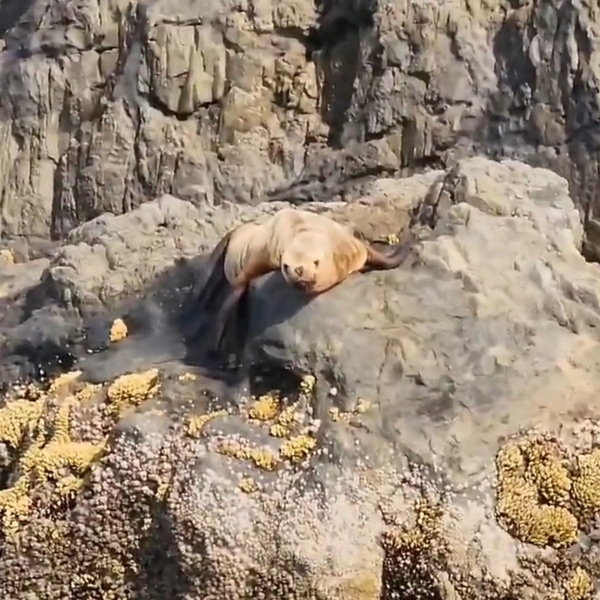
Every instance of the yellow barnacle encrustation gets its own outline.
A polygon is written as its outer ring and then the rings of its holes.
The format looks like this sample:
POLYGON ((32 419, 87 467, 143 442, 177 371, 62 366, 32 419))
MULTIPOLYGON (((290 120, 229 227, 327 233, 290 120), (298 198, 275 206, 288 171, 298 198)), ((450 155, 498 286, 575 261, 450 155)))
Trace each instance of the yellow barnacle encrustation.
POLYGON ((543 547, 549 545, 559 548, 572 543, 577 539, 579 524, 571 505, 571 495, 573 484, 563 451, 554 440, 543 437, 534 437, 508 443, 497 453, 496 464, 497 470, 496 515, 510 533, 520 540, 543 547))
POLYGON ((11 249, 7 248, 0 249, 0 264, 8 265, 12 265, 16 262, 14 253, 11 249))
POLYGON ((589 573, 580 567, 576 567, 567 577, 563 585, 565 597, 565 600, 591 600, 594 587, 589 573))
POLYGON ((586 516, 593 517, 600 514, 600 450, 595 450, 589 453, 581 454, 576 457, 576 471, 573 477, 572 490, 573 499, 579 512, 586 516))
POLYGON ((45 403, 43 398, 35 401, 25 400, 17 400, 9 401, 0 411, 0 441, 4 442, 14 449, 20 445, 23 437, 30 427, 38 421, 44 409, 45 403))
POLYGON ((120 414, 122 410, 126 409, 130 406, 137 406, 157 392, 159 385, 159 373, 157 367, 140 373, 132 373, 120 376, 109 387, 107 391, 107 399, 109 403, 109 412, 112 414, 120 414))
POLYGON ((29 482, 27 476, 21 476, 12 487, 0 491, 0 509, 2 528, 3 532, 7 535, 12 535, 16 534, 22 522, 27 519, 30 513, 31 501, 29 494, 29 482))
POLYGON ((111 326, 109 334, 109 338, 111 343, 115 343, 122 340, 127 337, 128 333, 128 328, 125 322, 120 318, 116 318, 113 322, 111 326))
POLYGON ((53 380, 48 389, 49 394, 56 394, 63 389, 78 380, 82 373, 81 369, 60 374, 60 375, 53 380))
POLYGON ((316 445, 316 439, 308 435, 302 434, 285 441, 280 450, 280 454, 282 458, 290 460, 292 462, 298 462, 307 457, 316 445))
POLYGON ((268 471, 273 471, 279 463, 278 457, 272 451, 267 448, 253 448, 248 443, 230 439, 226 439, 219 442, 216 447, 216 451, 220 454, 241 460, 249 460, 258 468, 268 471))
POLYGON ((280 401, 278 396, 275 394, 265 394, 253 403, 248 410, 248 414, 250 418, 262 421, 266 421, 274 419, 278 413, 280 401))
POLYGON ((215 411, 202 415, 194 415, 189 418, 186 427, 186 433, 192 437, 198 437, 201 433, 206 423, 207 423, 211 420, 228 414, 227 410, 218 410, 220 411, 215 411))

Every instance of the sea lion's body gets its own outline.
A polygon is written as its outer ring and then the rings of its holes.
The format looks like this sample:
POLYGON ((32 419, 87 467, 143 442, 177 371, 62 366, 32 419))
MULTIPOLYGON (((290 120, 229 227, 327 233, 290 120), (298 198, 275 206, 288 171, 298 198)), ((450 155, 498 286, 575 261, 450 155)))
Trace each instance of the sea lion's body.
POLYGON ((216 311, 216 321, 213 328, 216 338, 215 349, 220 347, 224 330, 232 315, 232 310, 244 300, 249 287, 256 278, 279 269, 288 283, 310 295, 320 294, 332 288, 355 273, 375 269, 390 269, 399 266, 407 257, 412 246, 413 237, 399 244, 388 254, 381 253, 356 237, 351 229, 325 216, 298 209, 282 209, 261 223, 251 222, 243 224, 228 233, 212 252, 205 268, 205 276, 195 287, 196 307, 212 313, 216 311))
POLYGON ((377 251, 356 237, 351 229, 323 215, 297 209, 283 209, 260 224, 252 223, 243 224, 233 231, 226 252, 224 263, 224 272, 229 283, 235 286, 248 284, 257 277, 272 271, 280 270, 288 283, 312 294, 323 293, 346 279, 354 273, 377 268, 384 269, 395 268, 406 258, 411 245, 404 243, 389 255, 377 251))

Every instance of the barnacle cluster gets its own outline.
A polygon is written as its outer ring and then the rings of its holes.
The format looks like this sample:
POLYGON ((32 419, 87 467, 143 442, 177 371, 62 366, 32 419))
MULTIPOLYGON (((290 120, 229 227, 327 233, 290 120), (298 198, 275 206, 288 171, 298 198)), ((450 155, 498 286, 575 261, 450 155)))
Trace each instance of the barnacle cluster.
POLYGON ((54 381, 50 387, 47 395, 42 394, 34 400, 20 398, 9 400, 0 411, 0 442, 7 444, 16 457, 14 472, 18 474, 16 480, 0 493, 0 508, 2 528, 5 534, 15 533, 20 523, 29 516, 31 504, 30 492, 34 486, 52 481, 59 496, 70 497, 81 485, 81 477, 103 451, 104 443, 73 441, 70 436, 69 416, 72 407, 78 400, 77 396, 70 395, 56 399, 56 393, 77 379, 79 373, 69 373, 54 381), (54 418, 49 426, 46 421, 52 406, 58 403, 54 418))
POLYGON ((118 318, 113 321, 109 333, 109 338, 111 343, 115 343, 122 340, 127 337, 128 333, 128 329, 126 323, 120 318, 118 318))
POLYGON ((388 589, 401 590, 404 596, 408 598, 424 597, 421 592, 432 588, 432 572, 436 571, 437 562, 441 553, 443 553, 444 540, 442 526, 443 508, 438 499, 434 499, 423 495, 414 503, 414 521, 407 523, 400 522, 394 514, 388 519, 384 512, 384 521, 389 525, 379 540, 385 553, 383 562, 384 584, 388 589))
MULTIPOLYGON (((297 463, 309 456, 317 444, 316 439, 309 432, 307 427, 295 431, 294 427, 301 419, 297 413, 299 404, 307 399, 314 392, 315 377, 307 374, 300 383, 297 402, 289 403, 287 398, 281 398, 279 390, 274 390, 250 401, 246 414, 250 422, 263 423, 268 427, 269 436, 282 439, 278 452, 267 448, 258 448, 251 445, 248 441, 242 440, 223 439, 218 441, 214 448, 216 452, 238 459, 251 461, 256 467, 266 470, 273 470, 283 461, 297 463)), ((189 417, 185 429, 187 434, 193 437, 198 437, 209 420, 229 414, 227 410, 219 410, 189 417)))
MULTIPOLYGON (((52 506, 63 504, 72 500, 84 484, 84 475, 105 451, 107 436, 100 434, 99 438, 92 441, 74 438, 70 421, 72 411, 92 401, 103 386, 79 382, 81 371, 72 371, 63 374, 53 380, 45 391, 33 385, 13 389, 13 396, 5 398, 5 404, 0 410, 0 443, 4 444, 13 459, 11 469, 12 476, 6 488, 0 491, 0 525, 4 534, 14 534, 22 523, 31 516, 33 493, 42 486, 51 485, 52 493, 49 501, 52 506)), ((109 414, 119 414, 129 406, 135 406, 156 392, 159 384, 157 369, 142 373, 126 375, 115 380, 107 389, 103 402, 109 414)))
POLYGON ((421 498, 415 504, 415 522, 413 526, 403 527, 389 527, 382 536, 382 545, 385 550, 396 557, 410 554, 414 552, 420 552, 434 541, 440 532, 441 520, 443 513, 439 504, 427 498, 421 498))
POLYGON ((559 548, 575 542, 585 519, 600 513, 600 452, 596 450, 589 453, 572 456, 552 437, 540 433, 511 441, 501 448, 496 457, 497 478, 496 513, 499 522, 517 539, 543 547, 548 545, 559 548))
POLYGON ((118 415, 131 406, 136 406, 157 393, 160 384, 158 368, 154 368, 140 373, 132 373, 120 376, 109 386, 107 391, 108 407, 108 412, 114 415, 118 415))
POLYGON ((11 265, 16 263, 14 254, 12 250, 7 248, 5 248, 0 250, 0 264, 11 265))

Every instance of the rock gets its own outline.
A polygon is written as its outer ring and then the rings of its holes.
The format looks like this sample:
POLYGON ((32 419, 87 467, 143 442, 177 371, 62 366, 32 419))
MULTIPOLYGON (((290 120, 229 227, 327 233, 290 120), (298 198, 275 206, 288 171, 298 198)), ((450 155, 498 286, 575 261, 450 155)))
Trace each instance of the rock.
POLYGON ((586 222, 585 253, 594 258, 599 252, 597 190, 598 28, 593 7, 586 4, 492 3, 364 2, 319 4, 305 0, 230 2, 114 2, 109 6, 94 0, 79 2, 33 0, 17 10, 10 1, 0 8, 2 97, 0 101, 0 225, 4 235, 36 235, 58 239, 83 222, 107 212, 122 214, 167 192, 196 203, 234 201, 255 205, 265 198, 298 202, 359 198, 376 178, 449 167, 456 159, 475 154, 512 158, 554 170, 569 180, 572 196, 586 222))
MULTIPOLYGON (((168 195, 121 216, 103 215, 73 230, 37 285, 36 308, 29 306, 3 354, 18 346, 29 349, 33 363, 40 336, 64 348, 64 331, 74 340, 86 329, 105 333, 97 352, 84 359, 76 344, 68 346, 77 370, 52 379, 51 387, 8 385, 5 405, 0 409, 1 527, 0 587, 3 597, 69 600, 84 597, 312 598, 338 600, 373 598, 592 598, 600 579, 597 536, 600 426, 595 405, 600 378, 598 265, 587 263, 580 253, 583 231, 565 179, 547 170, 508 160, 499 163, 473 156, 452 168, 401 179, 378 179, 360 201, 309 205, 357 227, 363 235, 382 238, 403 228, 419 205, 426 220, 412 258, 399 269, 356 276, 308 303, 272 273, 258 282, 251 294, 249 329, 242 372, 218 381, 181 360, 181 342, 168 317, 176 302, 161 304, 154 286, 158 272, 210 245, 233 223, 264 216, 278 205, 199 207, 168 195), (110 339, 114 316, 122 317, 122 335, 110 339)), ((171 275, 172 295, 182 298, 185 278, 171 275)))
MULTIPOLYGON (((556 389, 576 388, 596 363, 594 353, 598 315, 598 267, 586 264, 578 250, 582 235, 577 213, 570 200, 565 179, 511 160, 498 165, 480 157, 462 161, 456 175, 463 187, 455 193, 454 204, 440 220, 431 239, 423 240, 417 262, 411 267, 353 279, 305 305, 303 296, 281 283, 279 273, 263 279, 253 299, 248 361, 282 362, 320 374, 324 383, 338 390, 337 397, 322 400, 346 412, 354 410, 358 398, 377 400, 380 409, 361 416, 361 423, 377 437, 386 435, 420 461, 435 463, 456 486, 472 484, 492 461, 499 441, 546 410, 554 425, 567 419, 574 407, 564 404, 559 393, 553 404, 545 387, 556 378, 556 389)), ((405 185, 399 180, 397 198, 405 185)))

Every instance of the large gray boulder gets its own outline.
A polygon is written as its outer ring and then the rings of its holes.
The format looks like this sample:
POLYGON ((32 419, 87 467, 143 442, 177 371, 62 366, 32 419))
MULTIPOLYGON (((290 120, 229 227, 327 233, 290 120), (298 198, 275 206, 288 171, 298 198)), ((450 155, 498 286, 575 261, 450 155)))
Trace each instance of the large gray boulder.
MULTIPOLYGON (((260 280, 251 294, 249 338, 243 352, 247 374, 242 380, 215 380, 181 360, 181 341, 165 316, 174 307, 154 293, 153 273, 193 256, 193 247, 209 248, 230 224, 261 215, 262 205, 244 210, 210 207, 204 217, 189 203, 167 196, 120 217, 100 217, 72 231, 69 244, 57 251, 37 287, 39 296, 54 299, 32 313, 41 332, 51 311, 76 330, 85 326, 91 313, 104 315, 106 328, 114 316, 139 313, 140 302, 161 327, 138 330, 77 363, 82 373, 42 392, 10 386, 0 416, 4 490, 0 492, 0 524, 4 538, 0 560, 0 589, 3 597, 41 599, 117 598, 387 600, 407 598, 471 599, 546 598, 588 599, 597 593, 600 574, 598 534, 600 463, 597 394, 600 384, 599 319, 600 269, 581 257, 582 228, 565 180, 545 169, 477 157, 460 161, 455 168, 402 179, 379 179, 358 202, 312 206, 373 235, 387 236, 405 225, 411 208, 423 202, 438 210, 432 231, 425 229, 411 259, 397 270, 357 275, 308 304, 275 273, 260 280), (118 303, 130 282, 138 297, 118 303)), ((26 344, 33 326, 26 318, 9 339, 26 344)))

